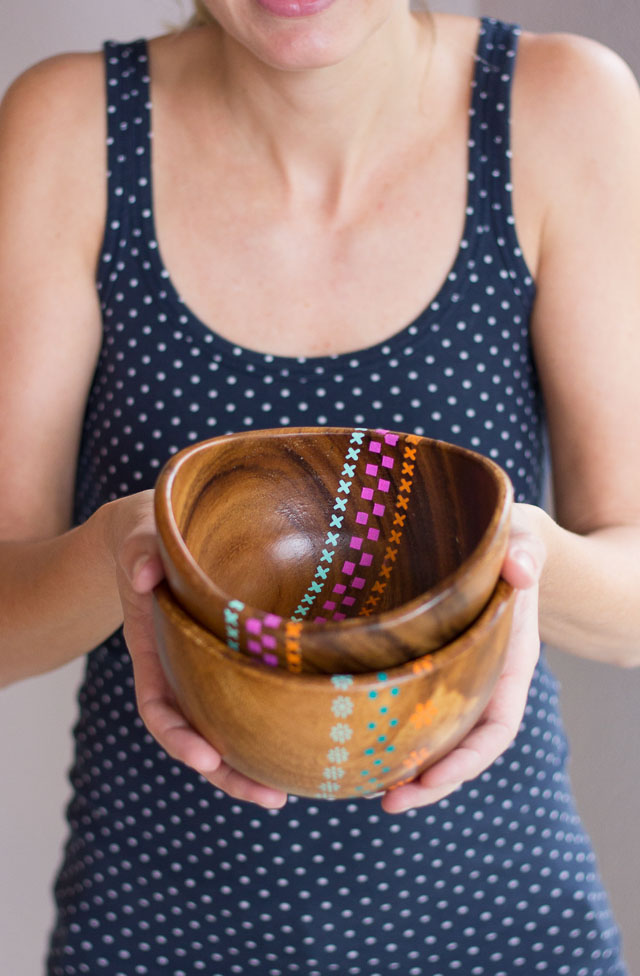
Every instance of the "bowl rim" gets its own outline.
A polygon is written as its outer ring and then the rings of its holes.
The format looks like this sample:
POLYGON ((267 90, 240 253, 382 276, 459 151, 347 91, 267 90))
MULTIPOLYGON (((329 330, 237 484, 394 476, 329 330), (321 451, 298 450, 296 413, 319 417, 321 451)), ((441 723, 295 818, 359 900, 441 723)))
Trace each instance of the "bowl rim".
MULTIPOLYGON (((472 566, 487 553, 494 539, 499 536, 510 521, 514 494, 513 485, 507 473, 491 459, 473 450, 435 438, 378 428, 334 427, 281 427, 242 431, 221 435, 185 447, 168 459, 157 478, 154 495, 154 507, 157 531, 161 541, 174 565, 182 572, 186 571, 199 582, 198 588, 204 598, 213 596, 225 605, 237 598, 232 594, 228 594, 205 573, 190 551, 177 525, 171 500, 173 486, 181 467, 199 453, 207 451, 212 445, 237 440, 257 440, 266 436, 285 438, 296 435, 310 436, 347 435, 362 431, 366 434, 391 433, 403 438, 411 436, 420 441, 472 459, 491 473, 498 486, 498 499, 494 513, 473 552, 461 562, 458 568, 422 594, 385 611, 333 621, 318 622, 304 619, 299 621, 305 634, 321 633, 330 635, 332 631, 339 628, 342 635, 347 631, 366 630, 373 626, 387 628, 404 624, 442 603, 469 574, 472 566)), ((270 612, 243 602, 247 612, 256 617, 265 617, 270 612)))
POLYGON ((481 632, 490 632, 510 610, 515 600, 516 589, 501 577, 488 602, 475 621, 452 641, 417 658, 389 668, 382 668, 375 671, 352 673, 345 672, 327 673, 310 672, 296 673, 278 666, 271 667, 239 651, 232 649, 220 638, 192 617, 180 604, 164 580, 153 591, 154 601, 163 615, 186 620, 190 636, 204 652, 229 663, 234 667, 253 675, 258 673, 270 684, 289 684, 294 681, 299 690, 303 684, 312 689, 324 686, 336 694, 336 679, 349 679, 347 694, 352 694, 356 690, 365 691, 381 687, 381 674, 385 683, 400 684, 428 675, 432 677, 475 645, 481 632))

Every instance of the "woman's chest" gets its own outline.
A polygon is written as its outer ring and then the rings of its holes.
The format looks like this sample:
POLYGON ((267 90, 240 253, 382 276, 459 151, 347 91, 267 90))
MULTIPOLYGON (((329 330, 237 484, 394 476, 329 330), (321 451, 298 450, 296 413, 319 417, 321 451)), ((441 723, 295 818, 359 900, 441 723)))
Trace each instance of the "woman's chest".
MULTIPOLYGON (((223 165, 207 172, 186 168, 180 153, 157 155, 154 176, 154 211, 159 249, 167 272, 186 305, 212 330, 239 346, 283 356, 315 356, 349 352, 386 340, 415 319, 439 295, 462 252, 474 250, 483 231, 475 217, 464 126, 460 126, 421 160, 408 162, 386 178, 372 181, 356 207, 345 208, 346 216, 330 217, 273 195, 248 173, 235 173, 223 165)), ((536 215, 529 210, 525 191, 518 199, 523 248, 536 260, 536 215)))

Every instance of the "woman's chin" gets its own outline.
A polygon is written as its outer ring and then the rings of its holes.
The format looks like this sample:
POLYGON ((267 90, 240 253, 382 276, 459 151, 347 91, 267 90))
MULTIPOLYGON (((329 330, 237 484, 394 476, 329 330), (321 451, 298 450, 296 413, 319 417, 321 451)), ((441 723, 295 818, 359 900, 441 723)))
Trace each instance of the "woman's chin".
POLYGON ((284 71, 301 72, 331 67, 347 61, 371 38, 388 18, 396 0, 374 0, 369 4, 368 0, 245 0, 235 9, 236 17, 226 5, 230 0, 224 0, 215 11, 223 28, 258 59, 270 67, 284 71), (290 15, 278 14, 277 10, 282 11, 291 10, 290 15))
POLYGON ((298 41, 293 39, 284 40, 280 43, 269 45, 268 49, 264 50, 259 53, 260 60, 274 69, 295 73, 299 73, 333 67, 347 60, 352 51, 346 48, 344 42, 330 43, 323 38, 314 43, 314 38, 307 36, 298 41))

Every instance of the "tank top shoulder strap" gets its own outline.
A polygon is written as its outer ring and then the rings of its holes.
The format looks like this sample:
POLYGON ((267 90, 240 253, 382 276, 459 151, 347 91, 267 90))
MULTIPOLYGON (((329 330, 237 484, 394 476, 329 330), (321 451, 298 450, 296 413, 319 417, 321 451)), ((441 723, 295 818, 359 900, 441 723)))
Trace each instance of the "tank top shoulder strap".
POLYGON ((490 18, 481 18, 470 111, 469 172, 469 212, 475 214, 476 227, 494 241, 509 274, 521 287, 524 292, 533 292, 534 286, 530 271, 523 257, 516 231, 513 209, 511 171, 512 150, 511 145, 511 97, 520 30, 518 26, 490 18))
POLYGON ((151 108, 147 42, 142 38, 129 43, 106 41, 103 47, 105 66, 107 105, 107 140, 108 210, 100 266, 98 270, 98 286, 104 296, 110 281, 110 265, 117 260, 125 247, 130 253, 136 239, 144 235, 144 223, 152 221, 151 158, 151 108))

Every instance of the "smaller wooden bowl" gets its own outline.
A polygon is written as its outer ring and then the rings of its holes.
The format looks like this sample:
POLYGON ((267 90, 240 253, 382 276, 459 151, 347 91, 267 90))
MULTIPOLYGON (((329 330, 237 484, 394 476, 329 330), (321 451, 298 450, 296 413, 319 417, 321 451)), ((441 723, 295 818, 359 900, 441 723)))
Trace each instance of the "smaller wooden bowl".
POLYGON ((469 626, 487 603, 496 585, 507 546, 513 490, 505 472, 487 458, 460 447, 409 434, 336 428, 282 429, 228 435, 188 447, 169 461, 159 477, 156 492, 156 517, 162 558, 169 586, 183 608, 232 648, 293 672, 358 673, 392 667, 442 646, 469 626))
POLYGON ((269 668, 230 648, 188 616, 175 601, 164 582, 154 591, 154 616, 158 648, 164 668, 184 714, 232 767, 261 783, 280 790, 309 797, 348 798, 386 790, 411 779, 452 749, 476 722, 486 706, 502 669, 511 625, 514 593, 511 587, 501 579, 485 611, 465 634, 443 649, 386 672, 352 675, 297 675, 278 668, 269 668))

